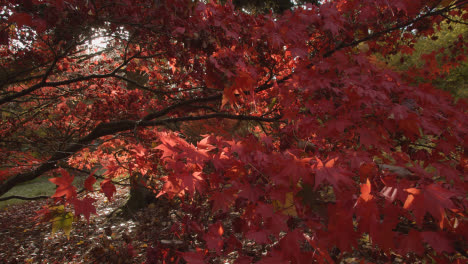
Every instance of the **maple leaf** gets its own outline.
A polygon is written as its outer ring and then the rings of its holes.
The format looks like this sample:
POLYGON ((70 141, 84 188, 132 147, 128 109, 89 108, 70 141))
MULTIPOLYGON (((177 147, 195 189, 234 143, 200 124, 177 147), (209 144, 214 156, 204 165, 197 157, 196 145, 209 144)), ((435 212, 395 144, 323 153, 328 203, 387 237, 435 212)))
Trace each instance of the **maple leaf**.
POLYGON ((393 115, 394 119, 397 120, 403 120, 407 118, 408 117, 409 109, 405 106, 401 105, 398 105, 394 106, 390 113, 393 115))
POLYGON ((298 229, 289 232, 279 241, 279 245, 281 249, 281 253, 283 257, 283 259, 293 260, 293 259, 297 261, 300 256, 302 255, 301 252, 301 246, 300 246, 305 239, 304 235, 302 231, 298 229))
POLYGON ((359 232, 364 233, 364 232, 368 233, 373 237, 378 236, 380 231, 381 226, 379 209, 374 197, 371 193, 371 185, 369 180, 367 178, 367 182, 361 185, 361 195, 356 203, 355 208, 357 219, 359 223, 358 230, 359 232))
POLYGON ((424 242, 428 243, 436 252, 441 253, 445 252, 450 253, 454 252, 454 250, 449 239, 442 233, 438 232, 428 231, 426 231, 421 233, 422 238, 424 242))
POLYGON ((180 196, 184 194, 184 192, 180 187, 178 183, 178 180, 173 177, 172 177, 164 176, 166 177, 161 177, 161 181, 165 182, 164 183, 162 189, 156 196, 156 198, 157 198, 165 194, 167 194, 170 199, 174 198, 172 197, 180 196))
POLYGON ((9 17, 8 21, 16 23, 17 27, 20 28, 26 25, 28 26, 32 24, 32 17, 30 14, 26 13, 15 13, 9 17))
POLYGON ((419 224, 421 224, 424 217, 427 212, 436 218, 439 222, 440 228, 443 228, 444 220, 446 220, 445 211, 447 209, 455 209, 454 205, 450 198, 457 195, 457 193, 455 193, 442 187, 438 184, 434 183, 426 186, 422 189, 413 188, 409 188, 405 190, 408 194, 408 196, 404 204, 404 208, 413 211, 415 215, 416 221, 419 224))
POLYGON ((267 204, 262 202, 258 202, 256 205, 255 209, 255 213, 259 214, 261 216, 265 219, 266 219, 273 216, 274 214, 274 210, 272 205, 271 204, 267 204))
POLYGON ((4 29, 0 31, 0 45, 8 45, 9 43, 9 35, 7 30, 4 29))
POLYGON ((190 264, 204 264, 206 263, 204 259, 205 258, 205 254, 203 251, 199 250, 200 251, 192 252, 186 252, 182 253, 182 256, 187 263, 190 264))
POLYGON ((234 234, 231 234, 227 240, 225 240, 225 246, 226 244, 225 252, 233 252, 238 250, 242 248, 243 244, 239 241, 234 234))
POLYGON ((262 264, 287 264, 291 263, 291 261, 283 259, 281 253, 278 251, 274 251, 272 252, 277 254, 274 254, 276 255, 263 257, 260 261, 259 261, 255 263, 262 264))
POLYGON ((365 184, 361 184, 361 192, 360 199, 361 199, 365 202, 366 202, 370 201, 373 197, 374 196, 370 194, 371 192, 371 185, 369 181, 369 179, 368 178, 365 184))
POLYGON ((259 192, 258 188, 256 188, 252 186, 249 184, 244 184, 240 186, 239 185, 238 189, 241 190, 238 195, 240 197, 242 197, 247 199, 250 201, 255 202, 258 200, 260 192, 259 192))
POLYGON ((337 190, 341 189, 343 185, 344 186, 350 186, 354 183, 349 177, 341 168, 335 167, 335 163, 338 158, 329 159, 323 163, 320 159, 316 158, 317 163, 314 166, 315 173, 316 173, 314 190, 316 190, 321 183, 325 181, 333 185, 333 187, 337 190))
POLYGON ((224 232, 224 230, 221 224, 220 223, 216 223, 210 226, 208 231, 203 237, 207 244, 208 248, 217 251, 219 254, 221 250, 223 245, 223 241, 222 237, 224 232))
POLYGON ((314 179, 311 179, 310 158, 306 158, 300 159, 293 154, 289 152, 285 159, 281 157, 277 157, 277 164, 282 167, 281 171, 275 173, 273 178, 276 184, 287 185, 292 182, 297 182, 302 179, 306 181, 311 181, 314 179))
POLYGON ((87 177, 84 183, 84 185, 85 189, 92 192, 93 190, 94 192, 94 188, 93 186, 96 181, 97 181, 94 175, 97 170, 96 168, 88 177, 87 177))
POLYGON ((366 128, 359 128, 358 131, 360 138, 359 136, 359 141, 361 145, 368 146, 375 146, 379 144, 379 140, 378 142, 379 137, 377 134, 366 128))
POLYGON ((265 244, 270 243, 270 240, 268 239, 268 235, 266 231, 264 230, 260 231, 248 231, 245 235, 246 238, 249 239, 253 240, 257 243, 261 244, 265 244))
POLYGON ((328 2, 322 6, 322 9, 325 14, 327 14, 327 16, 323 18, 324 24, 323 28, 326 30, 330 31, 333 35, 337 35, 339 32, 342 26, 342 19, 338 11, 334 5, 330 2, 328 2))
POLYGON ((166 157, 172 160, 178 160, 179 155, 183 153, 184 159, 187 159, 200 167, 209 159, 208 151, 205 149, 198 149, 181 138, 172 133, 159 133, 160 139, 162 143, 154 149, 162 150, 164 154, 162 157, 166 157))
POLYGON ((188 192, 193 194, 196 190, 201 190, 201 185, 203 182, 202 172, 196 172, 190 173, 192 174, 185 172, 187 173, 183 173, 178 177, 181 179, 182 183, 182 187, 187 188, 188 192))
POLYGON ((297 216, 296 208, 294 200, 294 193, 292 192, 287 192, 284 197, 283 201, 279 200, 273 200, 272 203, 275 210, 279 211, 284 214, 286 215, 293 216, 297 216))
POLYGON ((410 230, 408 234, 406 235, 402 235, 399 239, 400 242, 398 250, 399 253, 404 255, 410 252, 413 252, 419 255, 423 255, 424 253, 424 247, 422 243, 422 240, 421 233, 415 230, 410 230))
POLYGON ((105 167, 106 169, 106 173, 109 177, 115 174, 120 168, 120 167, 115 161, 111 160, 105 167))
POLYGON ((415 117, 413 116, 406 119, 401 119, 403 120, 398 121, 399 128, 402 129, 409 138, 414 139, 418 136, 420 135, 419 126, 419 120, 415 117))
POLYGON ((237 190, 229 189, 227 189, 220 192, 215 192, 211 197, 212 202, 213 200, 213 205, 212 209, 214 213, 215 212, 219 210, 222 210, 223 212, 227 211, 229 207, 233 204, 235 199, 237 196, 237 190))
POLYGON ((133 151, 136 155, 138 157, 145 157, 147 154, 147 150, 145 147, 141 145, 138 145, 134 147, 133 151))
POLYGON ((111 201, 113 196, 116 191, 116 187, 115 186, 110 179, 105 179, 100 183, 101 191, 102 192, 103 192, 108 199, 110 201, 111 201))
POLYGON ((57 232, 59 230, 63 230, 64 233, 67 237, 69 240, 72 227, 72 225, 74 217, 72 213, 71 212, 67 212, 62 214, 58 215, 52 219, 51 218, 52 225, 52 229, 51 233, 53 234, 57 232))
POLYGON ((342 133, 345 129, 346 128, 354 124, 349 120, 345 119, 340 119, 338 120, 333 120, 326 123, 326 124, 330 130, 335 130, 340 133, 342 133))
POLYGON ((62 175, 61 177, 51 178, 50 177, 49 181, 57 185, 57 187, 55 193, 50 197, 54 197, 58 198, 64 196, 68 201, 77 195, 76 190, 76 186, 75 188, 72 184, 74 179, 74 176, 70 175, 66 170, 60 169, 59 171, 62 175))
POLYGON ((69 202, 74 205, 75 215, 76 216, 83 214, 87 221, 89 225, 89 218, 91 214, 97 214, 95 206, 92 204, 97 201, 94 198, 86 197, 81 200, 77 199, 73 199, 69 202))
POLYGON ((375 164, 373 163, 364 163, 360 165, 359 170, 360 177, 360 181, 363 182, 367 179, 367 181, 370 179, 372 179, 375 173, 376 175, 377 171, 377 168, 375 164))
POLYGON ((317 234, 319 240, 323 240, 323 242, 329 244, 337 246, 340 250, 345 251, 349 251, 353 247, 357 246, 357 242, 358 234, 354 229, 353 216, 352 208, 347 206, 342 203, 338 203, 332 205, 332 204, 328 206, 328 214, 330 217, 328 221, 327 229, 326 231, 318 230, 317 234))
POLYGON ((376 222, 377 226, 373 228, 372 238, 378 246, 379 245, 383 250, 390 249, 394 249, 395 247, 396 237, 398 233, 393 231, 399 222, 401 211, 401 207, 394 205, 390 203, 387 203, 384 209, 374 213, 376 222), (384 216, 383 223, 378 216, 378 212, 379 213, 384 216))

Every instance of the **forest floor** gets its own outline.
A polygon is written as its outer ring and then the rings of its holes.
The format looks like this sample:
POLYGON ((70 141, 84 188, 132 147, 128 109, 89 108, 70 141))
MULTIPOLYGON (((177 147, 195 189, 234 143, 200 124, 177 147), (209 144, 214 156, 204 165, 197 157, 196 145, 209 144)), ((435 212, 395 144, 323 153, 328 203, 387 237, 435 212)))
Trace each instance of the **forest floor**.
MULTIPOLYGON (((193 251, 195 247, 199 247, 197 239, 186 237, 179 240, 171 229, 183 214, 179 207, 166 200, 158 200, 157 204, 151 204, 147 207, 131 215, 131 219, 125 219, 113 214, 126 203, 129 193, 127 188, 116 185, 117 191, 114 195, 112 201, 107 201, 103 194, 98 192, 87 194, 87 196, 96 199, 95 205, 98 215, 91 215, 89 223, 82 217, 73 221, 72 228, 68 238, 62 230, 53 234, 51 221, 39 221, 37 212, 51 204, 51 199, 30 201, 17 204, 11 204, 0 209, 0 263, 38 263, 42 264, 51 263, 110 263, 114 264, 147 263, 160 263, 161 253, 157 246, 175 252, 193 251)), ((360 258, 375 263, 388 263, 388 259, 384 255, 374 255, 370 242, 361 240, 360 249, 343 256, 337 263, 359 263, 360 258)), ((258 248, 246 246, 252 256, 262 254, 258 248)), ((391 262, 396 263, 404 262, 399 256, 394 256, 391 262)), ((235 258, 227 260, 219 260, 215 263, 232 263, 235 258)), ((78 198, 82 199, 84 194, 80 194, 78 198)))
POLYGON ((171 223, 170 215, 164 205, 151 206, 133 215, 130 220, 117 217, 108 217, 111 213, 123 205, 127 199, 128 192, 125 188, 117 187, 117 192, 109 203, 100 192, 87 195, 96 199, 95 206, 99 215, 91 215, 89 225, 83 217, 73 222, 72 229, 68 238, 61 230, 53 235, 51 222, 39 222, 34 219, 38 216, 36 212, 51 202, 46 200, 39 200, 10 205, 0 210, 0 263, 134 263, 144 263, 147 257, 146 251, 151 249, 154 237, 158 237, 159 241, 170 244, 174 241, 169 230, 171 223))
MULTIPOLYGON (((160 202, 156 205, 152 204, 132 215, 131 219, 109 216, 124 205, 128 198, 128 188, 117 186, 117 191, 110 202, 100 193, 95 192, 87 195, 97 200, 94 204, 99 215, 91 215, 89 224, 83 217, 73 222, 71 231, 68 238, 62 231, 52 233, 52 222, 38 222, 36 212, 47 206, 50 200, 39 200, 10 205, 0 210, 0 263, 74 263, 110 263, 114 264, 147 263, 162 263, 158 261, 159 255, 152 260, 147 258, 155 252, 154 244, 158 244, 176 251, 182 251, 193 250, 193 240, 190 247, 174 236, 174 232, 170 230, 179 213, 169 202, 160 202)), ((369 245, 342 259, 339 263, 359 263, 359 258, 373 259, 375 263, 381 263, 367 252, 369 245)), ((251 248, 251 254, 262 254, 255 248, 251 248)), ((229 259, 218 263, 233 263, 229 259)))

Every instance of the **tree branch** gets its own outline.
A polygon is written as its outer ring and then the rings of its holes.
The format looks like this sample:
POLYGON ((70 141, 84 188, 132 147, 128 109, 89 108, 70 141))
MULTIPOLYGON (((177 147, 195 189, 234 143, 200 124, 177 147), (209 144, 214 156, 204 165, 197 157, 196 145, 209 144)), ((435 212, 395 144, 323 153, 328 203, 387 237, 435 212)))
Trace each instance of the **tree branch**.
MULTIPOLYGON (((89 75, 61 81, 50 82, 46 82, 47 74, 50 74, 51 68, 48 69, 42 81, 26 89, 16 93, 9 95, 5 96, 0 99, 0 105, 10 102, 16 99, 29 94, 35 91, 44 87, 55 87, 64 85, 68 85, 73 83, 95 79, 100 79, 112 77, 115 77, 117 72, 130 62, 132 60, 138 56, 135 55, 125 60, 117 67, 111 72, 106 74, 93 74, 89 75)), ((55 65, 55 63, 52 64, 55 65)))
POLYGON ((26 201, 37 200, 50 198, 50 196, 42 196, 30 197, 26 197, 14 195, 12 196, 4 197, 0 197, 0 201, 4 201, 13 199, 26 200, 26 201))
POLYGON ((170 123, 185 122, 218 118, 241 120, 248 120, 266 122, 277 122, 282 117, 267 118, 256 116, 234 115, 223 113, 217 113, 213 114, 198 116, 191 116, 175 118, 170 118, 150 121, 140 120, 141 121, 125 120, 117 121, 106 123, 101 123, 90 133, 76 142, 68 144, 68 145, 65 149, 57 151, 45 162, 33 170, 15 175, 4 181, 0 186, 0 196, 4 194, 18 184, 32 180, 49 171, 57 168, 57 163, 68 158, 80 150, 86 145, 94 140, 104 136, 111 135, 120 132, 133 129, 136 127, 149 127, 166 125, 170 123))

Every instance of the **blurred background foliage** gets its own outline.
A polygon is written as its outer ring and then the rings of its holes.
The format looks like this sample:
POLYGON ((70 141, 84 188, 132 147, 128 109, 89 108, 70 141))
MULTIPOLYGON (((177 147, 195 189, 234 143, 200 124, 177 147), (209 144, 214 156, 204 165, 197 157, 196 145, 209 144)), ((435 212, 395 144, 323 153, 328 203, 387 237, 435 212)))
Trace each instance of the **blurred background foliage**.
POLYGON ((468 98, 468 59, 465 55, 468 48, 468 42, 464 41, 468 38, 468 21, 464 20, 460 17, 448 17, 436 28, 434 28, 434 35, 427 37, 423 37, 410 45, 413 49, 412 54, 404 54, 401 52, 391 56, 387 56, 384 61, 395 70, 402 72, 409 70, 414 73, 419 73, 421 74, 413 79, 414 83, 431 83, 438 88, 450 92, 456 98, 468 98), (435 54, 436 65, 440 70, 435 74, 428 73, 427 59, 432 53, 435 54), (451 67, 445 67, 448 63, 451 67))

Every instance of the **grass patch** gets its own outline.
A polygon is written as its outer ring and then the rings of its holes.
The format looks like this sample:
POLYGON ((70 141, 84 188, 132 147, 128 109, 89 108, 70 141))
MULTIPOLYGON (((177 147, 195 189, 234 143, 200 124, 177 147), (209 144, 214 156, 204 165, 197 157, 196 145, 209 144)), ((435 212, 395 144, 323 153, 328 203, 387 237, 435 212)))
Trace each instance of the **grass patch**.
MULTIPOLYGON (((46 196, 50 196, 54 194, 56 189, 56 185, 49 181, 49 177, 39 177, 35 179, 18 185, 17 185, 10 190, 1 197, 6 197, 15 195, 18 196, 27 197, 46 196)), ((0 201, 0 208, 4 208, 11 205, 16 204, 27 202, 27 200, 13 199, 4 201, 0 201)), ((73 182, 74 186, 82 186, 84 181, 85 177, 76 177, 73 182)))

